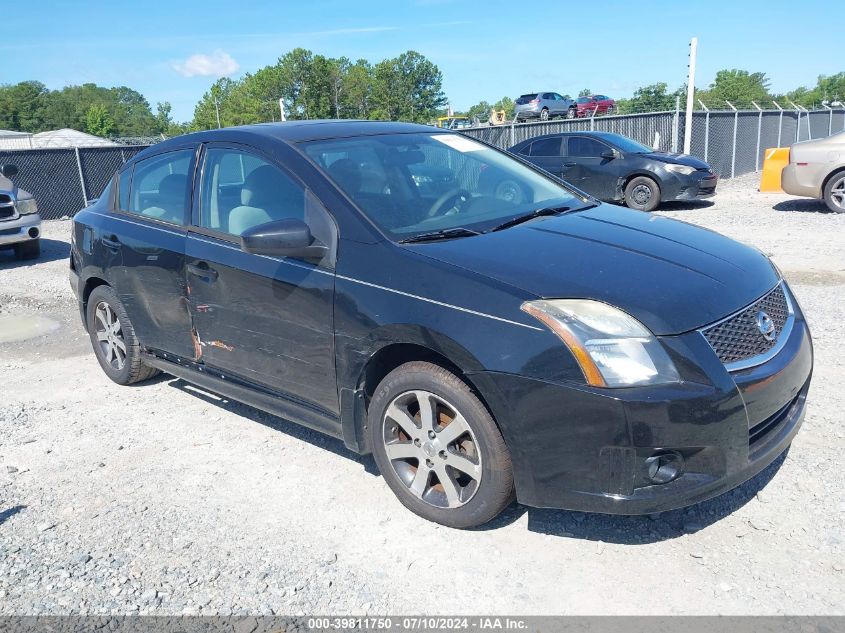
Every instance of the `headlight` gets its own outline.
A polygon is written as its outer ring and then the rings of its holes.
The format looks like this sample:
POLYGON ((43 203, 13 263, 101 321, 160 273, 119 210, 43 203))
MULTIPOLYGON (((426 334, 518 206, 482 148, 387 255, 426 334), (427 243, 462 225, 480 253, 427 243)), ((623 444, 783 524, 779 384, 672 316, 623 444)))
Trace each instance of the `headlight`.
POLYGON ((557 335, 568 347, 581 367, 588 384, 601 387, 624 387, 672 383, 680 380, 677 370, 661 345, 650 331, 632 317, 620 310, 607 304, 592 300, 570 299, 529 301, 522 304, 521 309, 539 320, 557 335))
POLYGON ((28 199, 17 200, 15 204, 18 213, 22 215, 31 214, 37 213, 38 211, 36 200, 33 198, 26 198, 28 199))
POLYGON ((693 167, 679 164, 668 164, 668 163, 664 165, 667 170, 671 172, 678 173, 684 175, 689 175, 695 172, 697 170, 693 167))

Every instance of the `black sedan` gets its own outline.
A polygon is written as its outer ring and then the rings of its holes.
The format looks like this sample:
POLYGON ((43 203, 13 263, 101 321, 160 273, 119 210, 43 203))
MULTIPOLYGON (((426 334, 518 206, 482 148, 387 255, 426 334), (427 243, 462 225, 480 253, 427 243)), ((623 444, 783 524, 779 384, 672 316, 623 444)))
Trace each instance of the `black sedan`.
POLYGON ((603 201, 624 203, 631 208, 646 211, 654 210, 661 202, 677 200, 694 200, 714 196, 718 179, 706 162, 689 155, 659 152, 619 134, 603 132, 572 132, 540 136, 522 142, 510 148, 511 152, 518 154, 539 167, 603 201))
MULTIPOLYGON (((311 121, 231 128, 185 135, 145 149, 121 168, 96 204, 79 212, 73 221, 70 278, 97 359, 109 378, 124 386, 165 373, 336 437, 351 451, 372 454, 387 483, 404 505, 425 518, 458 528, 491 520, 516 497, 522 504, 612 513, 652 513, 697 502, 733 488, 767 466, 789 446, 803 419, 812 366, 811 336, 797 302, 775 266, 760 251, 691 225, 599 203, 506 153, 455 133, 412 124, 311 121)), ((324 485, 324 473, 314 472, 314 486, 324 485)))

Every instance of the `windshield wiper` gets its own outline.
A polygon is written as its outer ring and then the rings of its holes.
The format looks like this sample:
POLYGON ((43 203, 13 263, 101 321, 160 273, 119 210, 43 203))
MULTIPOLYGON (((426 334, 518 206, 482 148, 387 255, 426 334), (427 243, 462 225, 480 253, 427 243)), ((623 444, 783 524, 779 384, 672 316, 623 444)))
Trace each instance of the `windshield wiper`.
POLYGON ((431 241, 481 235, 476 231, 462 227, 456 227, 437 231, 419 234, 400 240, 399 243, 407 243, 431 241))
POLYGON ((501 230, 526 222, 535 218, 554 215, 571 210, 569 206, 560 206, 558 207, 543 207, 535 210, 528 213, 511 219, 494 227, 486 232, 493 232, 501 230))

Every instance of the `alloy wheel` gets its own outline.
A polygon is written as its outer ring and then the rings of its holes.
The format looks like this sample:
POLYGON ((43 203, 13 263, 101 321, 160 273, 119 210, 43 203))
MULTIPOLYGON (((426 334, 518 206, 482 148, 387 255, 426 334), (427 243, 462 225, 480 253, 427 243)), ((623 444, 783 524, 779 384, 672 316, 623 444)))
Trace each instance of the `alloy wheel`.
POLYGON ((386 409, 382 423, 382 436, 386 455, 397 476, 414 496, 433 506, 443 508, 457 508, 467 503, 477 491, 482 477, 482 463, 478 442, 466 419, 453 405, 434 393, 422 390, 414 390, 397 395, 386 409))
POLYGON ((845 211, 845 175, 836 181, 832 186, 830 192, 830 197, 834 205, 845 211))
POLYGON ((95 308, 95 329, 100 352, 106 363, 116 370, 122 370, 126 361, 126 346, 120 321, 114 309, 105 301, 101 301, 95 308))

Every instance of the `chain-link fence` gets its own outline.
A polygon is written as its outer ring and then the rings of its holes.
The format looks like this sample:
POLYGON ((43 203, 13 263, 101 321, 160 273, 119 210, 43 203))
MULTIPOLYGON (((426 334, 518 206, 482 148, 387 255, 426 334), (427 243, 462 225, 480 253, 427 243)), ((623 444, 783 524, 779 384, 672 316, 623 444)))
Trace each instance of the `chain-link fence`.
MULTIPOLYGON (((817 139, 845 130, 845 110, 826 109, 817 111, 787 110, 741 110, 697 111, 693 113, 690 153, 705 160, 721 178, 729 178, 756 171, 762 168, 766 148, 788 146, 797 141, 817 139)), ((637 114, 530 123, 510 123, 505 125, 464 129, 462 133, 506 149, 524 140, 551 133, 593 130, 619 133, 662 151, 679 152, 683 149, 685 118, 683 112, 671 111, 643 114, 637 114)))
MULTIPOLYGON (((761 169, 766 148, 788 146, 797 141, 821 138, 845 130, 845 109, 816 111, 788 110, 695 111, 692 118, 691 153, 705 160, 721 178, 729 178, 761 169)), ((15 181, 18 186, 34 195, 43 218, 54 219, 73 215, 90 200, 99 196, 114 173, 124 162, 148 146, 144 143, 109 147, 0 150, 0 164, 13 163, 20 169, 15 181)), ((505 125, 465 129, 460 132, 506 149, 526 139, 557 132, 594 130, 619 133, 662 151, 682 151, 685 121, 682 111, 661 112, 529 123, 511 123, 505 125)), ((160 138, 131 139, 151 143, 160 138)))
POLYGON ((66 216, 72 216, 92 199, 99 196, 115 172, 123 163, 146 147, 135 145, 131 146, 11 150, 0 150, 0 164, 15 164, 19 170, 13 181, 17 186, 33 194, 38 204, 40 215, 45 219, 56 219, 66 216))

